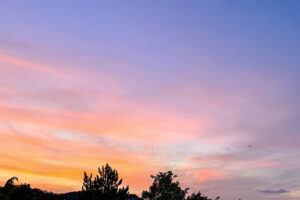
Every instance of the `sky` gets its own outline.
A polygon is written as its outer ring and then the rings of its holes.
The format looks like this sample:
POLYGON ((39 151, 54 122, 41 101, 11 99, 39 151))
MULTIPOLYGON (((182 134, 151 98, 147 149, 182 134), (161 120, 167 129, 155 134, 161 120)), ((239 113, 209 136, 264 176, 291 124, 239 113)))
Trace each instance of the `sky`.
POLYGON ((150 175, 162 171, 172 170, 177 175, 182 187, 190 187, 190 192, 200 191, 211 197, 221 196, 225 200, 239 199, 295 200, 300 198, 300 69, 300 2, 295 0, 282 0, 242 1, 238 0, 140 1, 136 0, 120 1, 41 1, 1 1, 0 12, 0 186, 11 176, 17 176, 22 183, 27 182, 33 186, 56 192, 80 190, 84 171, 96 173, 97 167, 108 163, 118 170, 126 185, 130 184, 130 191, 139 194, 151 185, 150 175))

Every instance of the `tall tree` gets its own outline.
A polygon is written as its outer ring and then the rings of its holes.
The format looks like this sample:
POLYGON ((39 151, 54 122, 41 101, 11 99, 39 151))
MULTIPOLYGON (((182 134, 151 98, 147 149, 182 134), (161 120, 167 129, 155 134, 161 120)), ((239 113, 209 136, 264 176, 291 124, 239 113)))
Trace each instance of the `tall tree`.
POLYGON ((126 187, 121 187, 122 181, 119 177, 118 173, 116 169, 112 169, 107 163, 106 165, 98 168, 98 173, 100 173, 93 178, 92 174, 88 175, 84 171, 84 176, 82 190, 80 197, 83 200, 97 200, 122 200, 126 198, 129 194, 128 192, 129 188, 128 186, 126 187))
POLYGON ((151 175, 151 176, 154 180, 152 184, 149 188, 149 191, 143 191, 142 194, 142 198, 146 199, 147 200, 184 200, 186 195, 188 191, 188 188, 182 189, 179 184, 179 182, 174 180, 177 176, 173 174, 172 170, 164 173, 160 172, 155 176, 151 175))

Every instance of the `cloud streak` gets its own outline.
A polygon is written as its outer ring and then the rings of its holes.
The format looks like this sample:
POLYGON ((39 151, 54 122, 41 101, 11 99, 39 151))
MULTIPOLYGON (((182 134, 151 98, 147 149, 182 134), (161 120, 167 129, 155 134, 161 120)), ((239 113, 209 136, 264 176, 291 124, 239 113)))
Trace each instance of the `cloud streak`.
POLYGON ((288 191, 284 189, 281 189, 277 190, 257 190, 260 192, 266 194, 278 194, 287 193, 288 191))

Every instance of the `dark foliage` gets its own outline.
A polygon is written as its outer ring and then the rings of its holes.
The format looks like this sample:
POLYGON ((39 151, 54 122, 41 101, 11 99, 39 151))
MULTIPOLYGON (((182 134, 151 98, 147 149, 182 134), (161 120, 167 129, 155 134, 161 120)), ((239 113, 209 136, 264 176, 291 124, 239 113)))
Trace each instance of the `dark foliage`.
MULTIPOLYGON (((213 200, 209 198, 208 197, 201 194, 201 192, 196 192, 198 193, 194 193, 188 197, 187 196, 187 200, 213 200)), ((218 197, 214 200, 218 200, 221 198, 219 197, 218 197)))
POLYGON ((83 200, 118 200, 124 200, 127 196, 128 198, 129 192, 128 194, 129 187, 121 187, 122 181, 122 179, 119 179, 118 173, 116 169, 113 169, 107 164, 101 168, 99 166, 98 171, 99 175, 96 175, 93 179, 93 175, 91 174, 88 176, 86 172, 84 172, 84 178, 83 182, 82 191, 80 194, 80 199, 83 200))
MULTIPOLYGON (((182 189, 180 186, 178 181, 175 181, 176 175, 175 175, 170 171, 164 173, 160 172, 155 176, 151 176, 154 180, 148 191, 143 191, 142 194, 142 198, 146 200, 213 200, 206 196, 202 196, 201 192, 191 194, 191 195, 186 198, 185 198, 188 192, 189 188, 182 189)), ((214 200, 219 200, 220 198, 218 197, 214 200)))
POLYGON ((138 197, 138 196, 134 194, 130 194, 125 200, 142 200, 142 199, 138 197))
POLYGON ((29 184, 22 184, 17 186, 13 184, 15 180, 19 180, 15 177, 13 177, 7 181, 4 187, 0 187, 0 199, 3 200, 63 200, 59 195, 40 190, 41 189, 32 189, 29 184))
POLYGON ((155 176, 151 176, 154 180, 153 184, 150 186, 149 191, 143 191, 142 194, 142 198, 146 199, 147 200, 171 200, 169 199, 176 200, 184 200, 188 190, 188 188, 183 189, 179 186, 179 182, 173 180, 178 176, 174 175, 171 171, 169 171, 165 173, 160 172, 155 176))
POLYGON ((80 200, 79 196, 79 192, 69 192, 71 193, 62 194, 59 196, 63 198, 61 199, 68 200, 80 200))

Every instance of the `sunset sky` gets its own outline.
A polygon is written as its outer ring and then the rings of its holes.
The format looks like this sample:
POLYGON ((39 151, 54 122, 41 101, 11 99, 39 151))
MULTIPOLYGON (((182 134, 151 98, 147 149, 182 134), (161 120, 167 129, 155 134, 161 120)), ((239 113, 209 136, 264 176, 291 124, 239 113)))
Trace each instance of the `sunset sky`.
POLYGON ((300 23, 300 1, 290 0, 233 1, 229 0, 151 1, 142 0, 116 1, 22 1, 1 1, 0 8, 0 186, 11 176, 17 176, 22 183, 27 182, 33 186, 56 192, 81 190, 83 171, 94 172, 98 166, 108 163, 119 171, 120 175, 130 187, 130 191, 138 194, 152 183, 150 175, 162 171, 171 170, 178 175, 182 187, 190 187, 191 193, 198 190, 211 197, 221 196, 223 200, 295 200, 300 198, 300 23))

